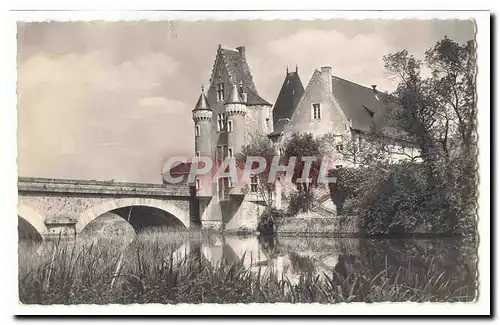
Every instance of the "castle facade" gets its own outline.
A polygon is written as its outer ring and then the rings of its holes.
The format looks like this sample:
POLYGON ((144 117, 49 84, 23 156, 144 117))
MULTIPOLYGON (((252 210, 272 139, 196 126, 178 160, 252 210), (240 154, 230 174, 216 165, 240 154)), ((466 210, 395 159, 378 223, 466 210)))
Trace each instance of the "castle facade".
MULTIPOLYGON (((390 96, 377 90, 375 85, 369 88, 332 75, 332 67, 323 67, 315 70, 309 82, 304 89, 297 68, 291 72, 287 69, 284 81, 274 106, 259 95, 246 59, 245 47, 227 48, 219 45, 212 70, 208 89, 202 89, 192 113, 194 125, 195 141, 195 157, 207 158, 215 162, 214 170, 218 169, 225 158, 240 154, 244 145, 248 143, 254 134, 267 135, 274 145, 276 154, 282 154, 288 137, 294 133, 311 133, 316 136, 331 135, 331 149, 328 156, 336 162, 335 168, 354 165, 345 159, 344 146, 347 140, 356 140, 360 144, 368 135, 375 121, 382 120, 386 113, 397 108, 390 96)), ((202 228, 211 228, 221 230, 256 230, 260 215, 264 212, 266 205, 259 195, 255 178, 251 177, 247 184, 241 183, 235 184, 230 177, 220 177, 213 181, 214 173, 209 173, 196 178, 196 195, 200 204, 199 218, 202 228)), ((414 147, 391 127, 386 127, 386 135, 377 140, 392 146, 391 159, 396 162, 418 155, 414 147)), ((281 206, 281 189, 285 185, 276 187, 280 193, 274 193, 273 199, 277 207, 281 206)), ((332 213, 335 209, 330 198, 326 194, 324 201, 319 205, 330 207, 332 213)))

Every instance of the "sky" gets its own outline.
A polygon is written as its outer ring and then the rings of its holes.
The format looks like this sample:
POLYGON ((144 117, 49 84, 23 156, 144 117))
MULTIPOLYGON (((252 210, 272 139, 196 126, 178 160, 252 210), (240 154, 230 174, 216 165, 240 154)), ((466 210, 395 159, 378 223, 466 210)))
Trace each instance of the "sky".
POLYGON ((245 46, 248 62, 260 96, 274 104, 286 74, 286 66, 293 70, 296 66, 305 88, 316 68, 331 66, 333 75, 367 86, 376 84, 378 89, 392 91, 395 85, 383 68, 383 56, 404 49, 422 59, 426 50, 445 36, 461 43, 474 38, 475 28, 473 21, 445 20, 412 20, 239 21, 91 22, 47 22, 18 24, 18 176, 108 180, 155 183, 162 183, 163 163, 172 155, 192 155, 194 144, 192 112, 203 84, 207 88, 218 45, 230 48, 245 46))

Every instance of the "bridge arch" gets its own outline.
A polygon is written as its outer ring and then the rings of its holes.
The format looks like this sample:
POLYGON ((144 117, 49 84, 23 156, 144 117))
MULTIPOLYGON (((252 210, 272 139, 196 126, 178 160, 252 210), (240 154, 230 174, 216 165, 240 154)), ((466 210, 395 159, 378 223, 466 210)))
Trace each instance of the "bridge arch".
POLYGON ((90 208, 83 212, 78 219, 76 225, 75 224, 77 234, 86 227, 85 226, 98 217, 108 212, 118 209, 127 207, 142 206, 154 208, 164 211, 171 215, 183 224, 186 229, 190 227, 190 217, 188 213, 175 205, 166 201, 156 199, 144 198, 123 198, 119 199, 110 200, 96 206, 90 208))
POLYGON ((30 207, 25 205, 19 204, 17 208, 18 217, 26 221, 30 225, 43 237, 44 234, 48 233, 45 223, 45 217, 30 207))

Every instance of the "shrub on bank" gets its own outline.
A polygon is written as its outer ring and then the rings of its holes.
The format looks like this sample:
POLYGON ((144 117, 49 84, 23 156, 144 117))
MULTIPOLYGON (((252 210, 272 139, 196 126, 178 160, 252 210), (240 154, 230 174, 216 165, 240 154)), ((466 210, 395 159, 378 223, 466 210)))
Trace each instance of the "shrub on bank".
POLYGON ((337 177, 337 182, 330 186, 331 193, 340 215, 354 214, 359 216, 359 229, 366 234, 373 235, 399 235, 407 233, 450 233, 454 231, 456 222, 453 217, 453 212, 444 193, 448 192, 429 189, 426 183, 424 172, 418 164, 408 164, 381 166, 372 166, 364 168, 344 168, 333 171, 332 174, 337 177))
POLYGON ((279 226, 287 216, 285 212, 279 209, 272 207, 267 207, 261 216, 259 222, 257 231, 262 235, 272 235, 275 233, 279 226))

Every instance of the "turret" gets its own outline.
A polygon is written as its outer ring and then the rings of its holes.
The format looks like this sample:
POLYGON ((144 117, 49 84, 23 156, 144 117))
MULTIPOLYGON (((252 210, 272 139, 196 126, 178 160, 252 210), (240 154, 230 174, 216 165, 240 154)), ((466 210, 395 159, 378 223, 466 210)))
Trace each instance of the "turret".
MULTIPOLYGON (((242 151, 242 147, 245 143, 245 123, 247 111, 247 107, 236 84, 234 82, 229 100, 225 104, 225 108, 227 119, 227 135, 228 153, 234 157, 237 157, 242 151)), ((242 185, 239 181, 241 178, 241 170, 239 170, 233 187, 230 191, 230 194, 241 194, 242 185)))
POLYGON ((225 109, 227 117, 227 130, 228 148, 232 148, 233 156, 241 152, 242 147, 245 143, 245 117, 247 112, 247 108, 239 92, 237 85, 233 84, 231 95, 229 99, 225 104, 225 109))
MULTIPOLYGON (((193 119, 195 126, 195 157, 199 156, 204 157, 212 158, 212 118, 213 112, 208 103, 207 98, 202 87, 200 96, 195 107, 192 112, 193 114, 193 119)), ((210 176, 205 178, 197 178, 196 185, 198 189, 197 193, 200 196, 207 196, 211 195, 210 176)))

